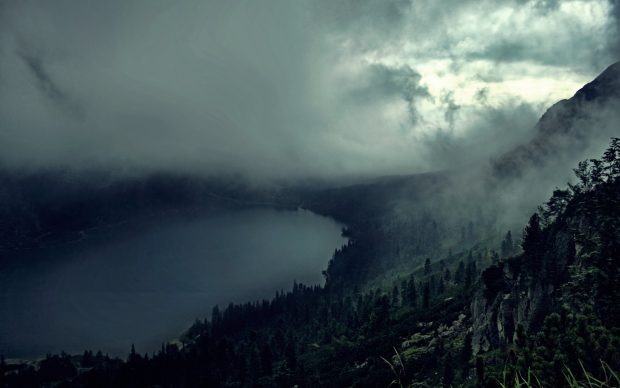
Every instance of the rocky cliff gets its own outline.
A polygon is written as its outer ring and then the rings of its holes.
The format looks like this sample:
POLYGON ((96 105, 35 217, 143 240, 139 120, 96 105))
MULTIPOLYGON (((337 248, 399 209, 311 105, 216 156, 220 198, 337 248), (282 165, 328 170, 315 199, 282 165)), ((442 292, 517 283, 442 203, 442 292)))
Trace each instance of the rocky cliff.
MULTIPOLYGON (((552 215, 540 226, 538 216, 533 216, 526 230, 531 229, 527 248, 523 254, 497 263, 483 271, 478 289, 470 306, 473 326, 472 349, 475 354, 495 349, 502 349, 514 342, 518 325, 522 325, 526 333, 536 333, 541 327, 546 316, 564 306, 571 306, 575 311, 577 302, 592 307, 603 322, 614 323, 618 314, 617 306, 620 254, 620 230, 618 223, 620 216, 620 179, 614 176, 614 161, 607 163, 605 168, 598 170, 596 166, 602 166, 597 160, 588 165, 581 165, 577 172, 580 183, 567 190, 558 190, 540 213, 552 215), (601 171, 607 171, 608 178, 601 178, 601 171)), ((605 154, 620 152, 611 148, 605 154)))

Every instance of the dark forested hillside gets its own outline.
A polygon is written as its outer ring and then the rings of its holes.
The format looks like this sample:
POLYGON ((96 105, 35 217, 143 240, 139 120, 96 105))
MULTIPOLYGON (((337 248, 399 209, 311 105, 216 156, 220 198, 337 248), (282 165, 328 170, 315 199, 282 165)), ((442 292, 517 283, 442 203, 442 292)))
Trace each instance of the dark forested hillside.
POLYGON ((540 120, 534 140, 497 159, 490 168, 388 177, 350 185, 274 189, 261 189, 228 181, 164 175, 116 179, 98 173, 75 175, 67 173, 0 174, 0 250, 11 250, 66 242, 136 217, 181 212, 193 213, 245 206, 302 207, 342 222, 348 243, 335 251, 324 273, 324 286, 292 283, 292 289, 278 292, 273 299, 214 307, 210 319, 199 320, 179 339, 165 344, 155 354, 144 354, 132 347, 123 361, 90 349, 79 355, 50 355, 37 362, 0 362, 0 386, 135 387, 275 387, 489 386, 518 386, 528 381, 533 386, 576 386, 578 381, 619 386, 615 373, 620 369, 620 274, 618 270, 620 235, 620 140, 614 137, 601 159, 584 160, 575 167, 576 183, 554 190, 551 198, 522 226, 522 209, 529 208, 548 190, 537 182, 553 173, 563 177, 570 168, 565 162, 588 152, 615 129, 595 126, 604 116, 617 114, 618 63, 572 97, 551 108, 540 120))
POLYGON ((587 388, 620 387, 620 0, 294 0, 86 0, 0 0, 0 388, 422 388, 587 388))
POLYGON ((100 171, 74 172, 61 170, 15 173, 0 170, 0 252, 63 243, 83 238, 95 230, 110 229, 119 223, 126 222, 141 216, 154 216, 170 213, 210 212, 222 209, 256 205, 281 206, 291 206, 295 203, 272 190, 260 190, 230 179, 206 179, 193 176, 182 176, 171 174, 153 174, 146 176, 116 176, 100 171))
POLYGON ((210 319, 198 320, 179 340, 163 344, 160 351, 147 355, 132 347, 124 361, 90 349, 79 355, 49 355, 39 362, 0 362, 0 386, 25 387, 52 385, 83 387, 193 387, 352 386, 356 387, 419 386, 517 386, 528 379, 534 386, 576 386, 574 382, 597 379, 618 387, 613 372, 620 370, 619 252, 620 208, 620 141, 615 137, 602 158, 580 162, 575 170, 576 183, 555 191, 525 225, 517 225, 523 209, 528 208, 546 191, 537 182, 552 173, 570 171, 567 160, 585 153, 612 129, 602 128, 584 132, 617 106, 617 64, 571 98, 550 109, 540 121, 535 139, 496 161, 491 171, 466 170, 385 178, 333 188, 309 187, 278 190, 260 189, 228 181, 157 175, 144 178, 113 179, 95 174, 75 176, 67 173, 1 174, 1 249, 8 250, 66 242, 139 216, 183 212, 192 213, 252 205, 303 207, 343 222, 348 244, 336 250, 325 271, 325 286, 294 284, 291 290, 278 292, 273 299, 214 308, 210 319))
MULTIPOLYGON (((506 259, 492 258, 493 264, 481 269, 482 248, 469 251, 464 257, 450 257, 437 261, 427 259, 421 268, 403 276, 384 288, 332 287, 329 275, 325 287, 294 284, 291 291, 279 293, 272 299, 214 309, 210 320, 197 320, 178 343, 165 344, 157 354, 143 355, 132 348, 126 360, 115 360, 87 350, 82 356, 59 355, 46 357, 36 369, 26 364, 2 366, 3 383, 9 386, 35 386, 63 380, 63 386, 111 386, 122 387, 159 386, 327 386, 386 387, 394 383, 400 386, 510 386, 533 375, 543 386, 567 386, 573 381, 600 380, 612 387, 619 382, 612 372, 620 369, 620 311, 618 307, 620 284, 620 227, 620 139, 614 139, 602 159, 583 162, 575 170, 578 183, 559 190, 530 219, 523 232, 522 252, 506 259)), ((358 240, 354 238, 332 260, 356 260, 358 240)), ((506 255, 518 252, 509 234, 501 246, 506 255)), ((353 224, 349 233, 363 235, 364 224, 353 224)))
POLYGON ((302 204, 314 212, 332 217, 348 225, 345 234, 350 240, 350 244, 335 252, 334 256, 325 272, 330 287, 335 288, 364 284, 385 276, 390 269, 398 271, 402 266, 410 270, 413 266, 420 266, 426 257, 432 254, 443 254, 443 243, 450 232, 449 228, 466 227, 460 220, 437 211, 439 203, 434 197, 437 193, 444 192, 450 185, 451 175, 444 173, 437 173, 385 178, 374 182, 299 194, 302 204))
MULTIPOLYGON (((472 303, 473 325, 473 350, 481 354, 481 358, 496 369, 505 368, 511 373, 519 372, 524 376, 531 371, 550 386, 566 385, 566 374, 572 373, 585 379, 584 370, 594 373, 598 379, 605 379, 604 365, 609 365, 616 370, 620 364, 619 312, 618 308, 620 280, 618 269, 620 262, 620 229, 618 224, 620 217, 620 140, 615 137, 601 160, 591 159, 582 163, 574 170, 579 182, 564 189, 557 189, 549 200, 530 220, 524 230, 522 254, 487 268, 482 274, 482 288, 478 290, 472 303)), ((620 382, 615 379, 609 386, 617 386, 620 382)))

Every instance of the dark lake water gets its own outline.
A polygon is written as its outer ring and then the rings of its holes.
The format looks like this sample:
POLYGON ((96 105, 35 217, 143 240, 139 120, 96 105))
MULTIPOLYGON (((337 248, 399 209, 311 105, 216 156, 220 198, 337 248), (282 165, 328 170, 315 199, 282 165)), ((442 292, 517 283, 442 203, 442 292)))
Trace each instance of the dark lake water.
POLYGON ((323 283, 321 273, 335 249, 346 241, 340 234, 341 226, 333 220, 303 211, 245 210, 204 218, 160 220, 122 237, 117 233, 107 241, 100 239, 96 243, 31 252, 21 258, 22 265, 6 266, 0 270, 0 353, 10 358, 40 356, 50 352, 81 352, 86 349, 122 356, 127 355, 133 342, 138 352, 151 352, 159 348, 161 343, 175 338, 197 318, 209 317, 212 306, 268 298, 281 288, 290 289, 294 280, 307 284, 323 283))

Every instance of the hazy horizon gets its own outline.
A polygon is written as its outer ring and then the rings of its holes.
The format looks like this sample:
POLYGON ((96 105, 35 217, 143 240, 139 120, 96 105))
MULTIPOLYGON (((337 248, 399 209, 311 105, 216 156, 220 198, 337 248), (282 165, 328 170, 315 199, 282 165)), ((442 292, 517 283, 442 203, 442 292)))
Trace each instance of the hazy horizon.
POLYGON ((55 168, 238 175, 258 180, 406 174, 447 169, 485 160, 531 138, 536 121, 553 103, 569 97, 619 58, 618 2, 614 0, 582 1, 473 1, 297 2, 275 1, 270 3, 185 0, 179 3, 131 1, 84 2, 71 0, 51 1, 0 1, 0 165, 8 169, 55 168))

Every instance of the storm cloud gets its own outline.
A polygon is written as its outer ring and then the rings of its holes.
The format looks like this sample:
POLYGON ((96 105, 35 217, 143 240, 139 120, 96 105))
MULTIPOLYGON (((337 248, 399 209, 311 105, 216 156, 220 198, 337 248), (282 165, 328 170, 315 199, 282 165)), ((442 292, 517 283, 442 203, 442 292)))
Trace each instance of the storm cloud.
POLYGON ((271 2, 186 0, 181 2, 125 0, 97 1, 9 1, 0 2, 0 163, 7 168, 103 168, 129 172, 163 170, 208 174, 239 174, 259 179, 267 179, 417 172, 443 169, 491 156, 531 137, 536 119, 555 101, 568 97, 618 57, 618 4, 617 0, 583 1, 361 1, 271 2))

